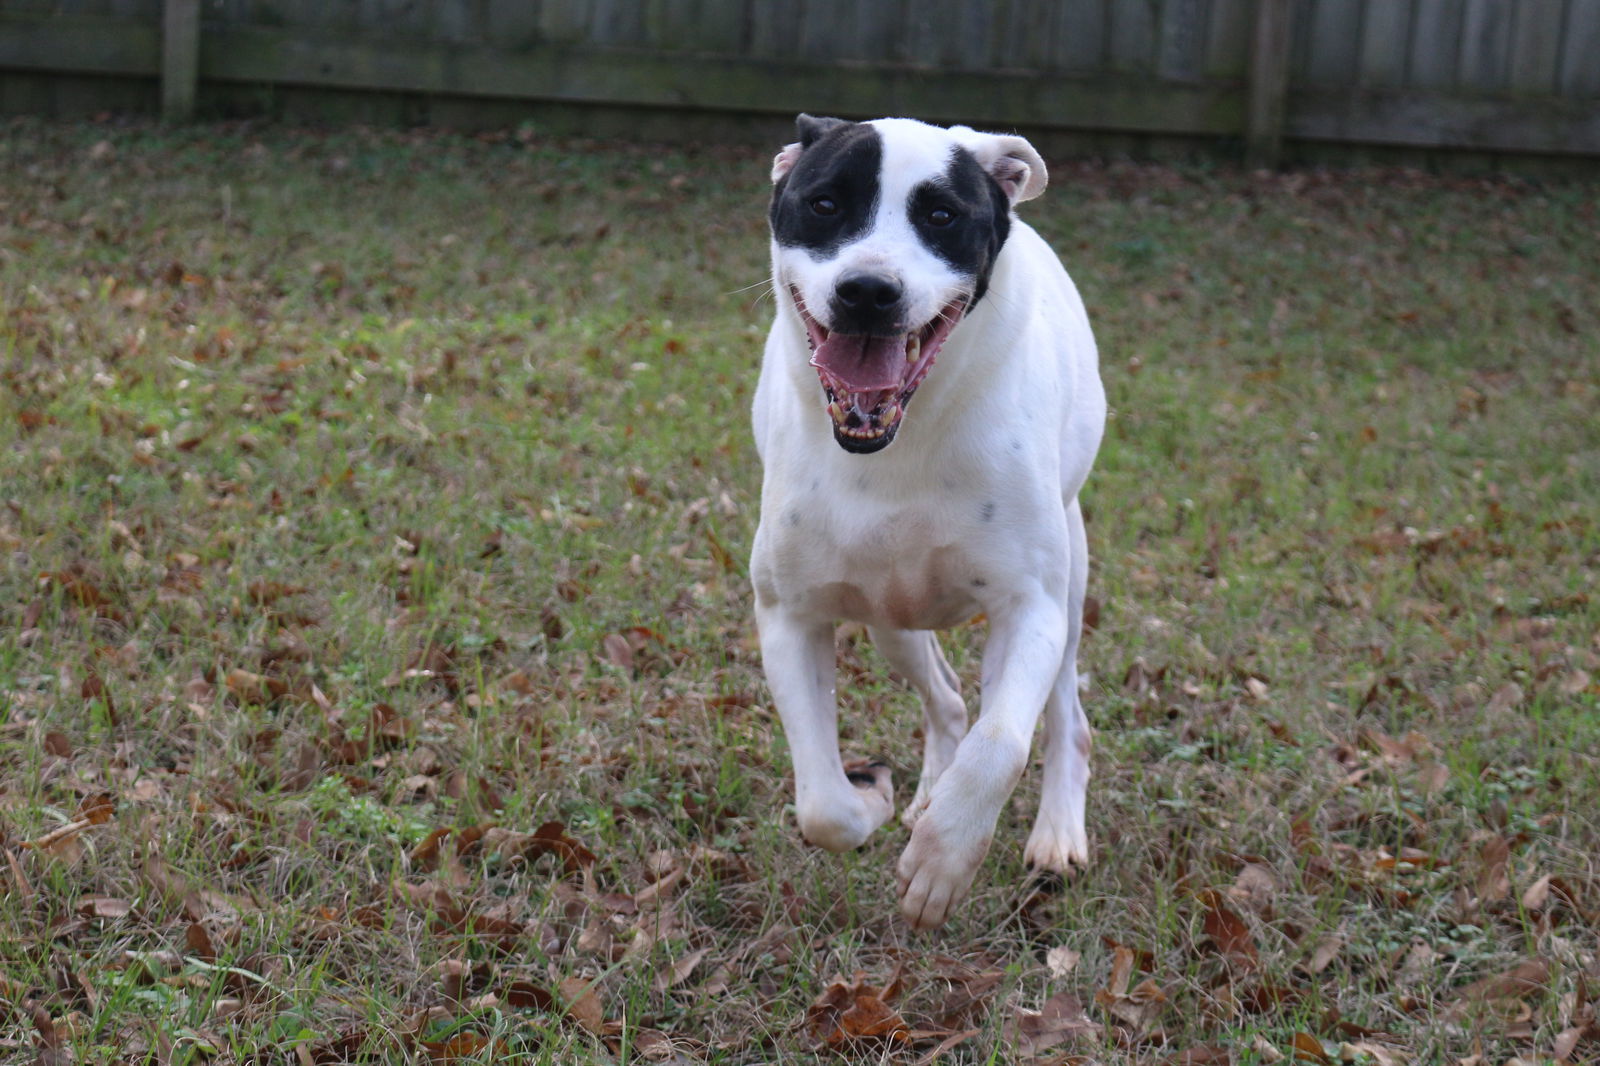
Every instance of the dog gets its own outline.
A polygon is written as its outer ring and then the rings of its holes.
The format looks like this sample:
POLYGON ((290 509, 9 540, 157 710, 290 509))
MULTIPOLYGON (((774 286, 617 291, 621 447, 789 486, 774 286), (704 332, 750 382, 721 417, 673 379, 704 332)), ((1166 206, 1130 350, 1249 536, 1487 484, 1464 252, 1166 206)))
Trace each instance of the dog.
POLYGON ((921 698, 925 739, 920 782, 903 818, 912 835, 897 865, 900 910, 913 928, 936 928, 964 900, 991 842, 999 814, 1025 768, 1041 710, 1045 720, 1041 804, 1024 852, 1030 867, 1064 874, 1090 857, 1084 816, 1091 736, 1079 695, 1077 665, 1088 564, 1084 519, 1077 498, 1100 444, 1106 411, 1096 348, 1082 299, 1052 250, 1013 210, 1046 188, 1046 165, 1025 138, 895 118, 858 122, 800 115, 797 139, 775 156, 769 214, 775 310, 753 402, 754 437, 763 468, 761 511, 750 568, 764 671, 791 750, 798 824, 805 841, 832 851, 855 849, 894 814, 891 772, 881 761, 841 761, 834 689, 834 625, 839 619, 864 623, 881 655, 921 698), (988 619, 979 716, 970 730, 960 687, 933 633, 981 615, 988 619))

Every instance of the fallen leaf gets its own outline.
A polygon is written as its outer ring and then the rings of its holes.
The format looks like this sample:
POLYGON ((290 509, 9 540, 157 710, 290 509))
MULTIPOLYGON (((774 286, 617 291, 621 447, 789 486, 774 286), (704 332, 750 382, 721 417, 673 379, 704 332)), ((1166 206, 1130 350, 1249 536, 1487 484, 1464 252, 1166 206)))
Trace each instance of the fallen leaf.
POLYGON ((544 987, 531 981, 519 979, 511 981, 501 989, 501 997, 508 1006, 518 1009, 530 1009, 548 1011, 556 1005, 556 998, 544 987))
POLYGON ((859 1040, 868 1040, 904 1043, 909 1040, 909 1027, 904 1020, 889 1004, 901 990, 898 975, 893 976, 883 989, 876 988, 866 983, 865 974, 857 973, 852 981, 834 980, 807 1008, 805 1027, 822 1044, 833 1047, 859 1040))
POLYGON ((669 968, 660 972, 655 981, 656 991, 665 991, 682 983, 690 977, 694 970, 711 949, 708 945, 689 953, 674 961, 669 968))
POLYGON ((1226 1047, 1212 1046, 1201 1046, 1187 1049, 1160 1060, 1162 1066, 1228 1066, 1232 1061, 1232 1054, 1226 1047))
POLYGON ((75 910, 83 917, 113 919, 125 917, 131 913, 132 908, 129 902, 119 898, 101 895, 85 895, 78 900, 75 910))
POLYGON ((602 643, 602 654, 605 660, 631 673, 634 663, 633 650, 626 637, 617 633, 611 633, 604 637, 602 643))
POLYGON ((240 704, 266 704, 284 696, 288 690, 286 683, 281 680, 239 668, 234 668, 227 673, 225 680, 226 688, 240 704))
POLYGON ((1476 893, 1480 901, 1487 902, 1506 899, 1510 892, 1509 860, 1511 843, 1503 837, 1496 836, 1485 842, 1479 854, 1480 869, 1476 881, 1476 893))
POLYGON ((1037 1011, 1018 1009, 1012 1020, 1012 1028, 1020 1050, 1026 1055, 1036 1055, 1065 1041, 1079 1037, 1098 1039, 1102 1026, 1088 1018, 1080 998, 1069 992, 1061 992, 1047 999, 1037 1011))
POLYGON ((1337 958, 1345 943, 1343 935, 1333 935, 1319 943, 1312 956, 1305 968, 1307 972, 1313 975, 1322 973, 1337 958))
POLYGON ((1058 979, 1064 978, 1070 974, 1081 959, 1081 953, 1063 945, 1050 949, 1046 955, 1046 961, 1047 967, 1052 976, 1058 979))
POLYGON ((600 1037, 605 1035, 605 1021, 603 1008, 595 989, 596 979, 587 979, 579 977, 570 977, 562 980, 559 986, 560 997, 564 1004, 568 1016, 592 1036, 600 1037))
POLYGON ((1293 1062, 1307 1062, 1331 1065, 1334 1060, 1329 1056, 1320 1040, 1308 1033, 1296 1032, 1292 1038, 1293 1062))
POLYGON ((1258 964, 1259 958, 1248 926, 1238 914, 1228 907, 1221 893, 1211 889, 1201 891, 1198 898, 1206 909, 1202 919, 1202 930, 1219 952, 1235 964, 1251 970, 1258 964))

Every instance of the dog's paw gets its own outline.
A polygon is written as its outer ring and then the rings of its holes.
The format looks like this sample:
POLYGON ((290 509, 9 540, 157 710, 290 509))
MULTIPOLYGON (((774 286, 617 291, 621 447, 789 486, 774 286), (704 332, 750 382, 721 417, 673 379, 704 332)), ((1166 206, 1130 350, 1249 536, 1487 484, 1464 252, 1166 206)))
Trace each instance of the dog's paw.
POLYGON ((1024 850, 1024 862, 1030 870, 1043 873, 1051 873, 1065 877, 1089 863, 1089 849, 1087 832, 1081 820, 1074 826, 1069 818, 1061 823, 1041 812, 1030 834, 1024 850))
POLYGON ((856 789, 859 797, 867 803, 875 819, 874 829, 893 816, 894 806, 892 771, 888 764, 879 759, 858 759, 844 763, 846 777, 856 789), (882 817, 876 817, 881 808, 882 817))
POLYGON ((802 837, 808 843, 833 852, 849 851, 861 846, 871 834, 892 817, 894 811, 892 778, 888 765, 876 760, 856 760, 844 765, 844 769, 850 788, 818 790, 797 803, 797 815, 802 837))
POLYGON ((904 827, 913 830, 917 822, 928 806, 931 790, 925 783, 920 783, 917 791, 912 800, 903 810, 901 814, 901 821, 904 827))
POLYGON ((930 929, 941 925, 966 897, 989 846, 991 833, 972 833, 970 824, 951 831, 939 829, 934 815, 925 812, 913 831, 911 839, 897 866, 901 912, 914 929, 930 929))

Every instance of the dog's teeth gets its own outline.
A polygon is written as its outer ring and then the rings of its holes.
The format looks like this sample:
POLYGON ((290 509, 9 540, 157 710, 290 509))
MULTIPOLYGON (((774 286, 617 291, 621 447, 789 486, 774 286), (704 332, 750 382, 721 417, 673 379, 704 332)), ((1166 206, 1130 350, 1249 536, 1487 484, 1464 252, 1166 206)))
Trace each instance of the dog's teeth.
POLYGON ((920 354, 921 340, 919 335, 912 334, 906 348, 906 354, 907 362, 914 363, 920 354))
POLYGON ((845 417, 845 413, 841 405, 837 402, 831 402, 828 406, 827 410, 831 418, 837 423, 843 422, 845 417))

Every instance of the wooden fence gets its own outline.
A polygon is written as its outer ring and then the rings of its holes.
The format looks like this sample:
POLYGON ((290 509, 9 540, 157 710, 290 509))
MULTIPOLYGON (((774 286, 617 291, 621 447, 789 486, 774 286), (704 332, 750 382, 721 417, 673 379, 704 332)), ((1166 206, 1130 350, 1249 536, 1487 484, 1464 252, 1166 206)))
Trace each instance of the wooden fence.
POLYGON ((1284 140, 1600 157, 1600 0, 0 0, 0 108, 48 111, 52 78, 121 79, 136 106, 159 104, 172 119, 212 110, 226 89, 378 91, 444 98, 605 104, 686 112, 778 114, 807 110, 860 116, 891 113, 1019 128, 1200 137, 1245 145, 1257 161, 1272 162, 1284 140))

